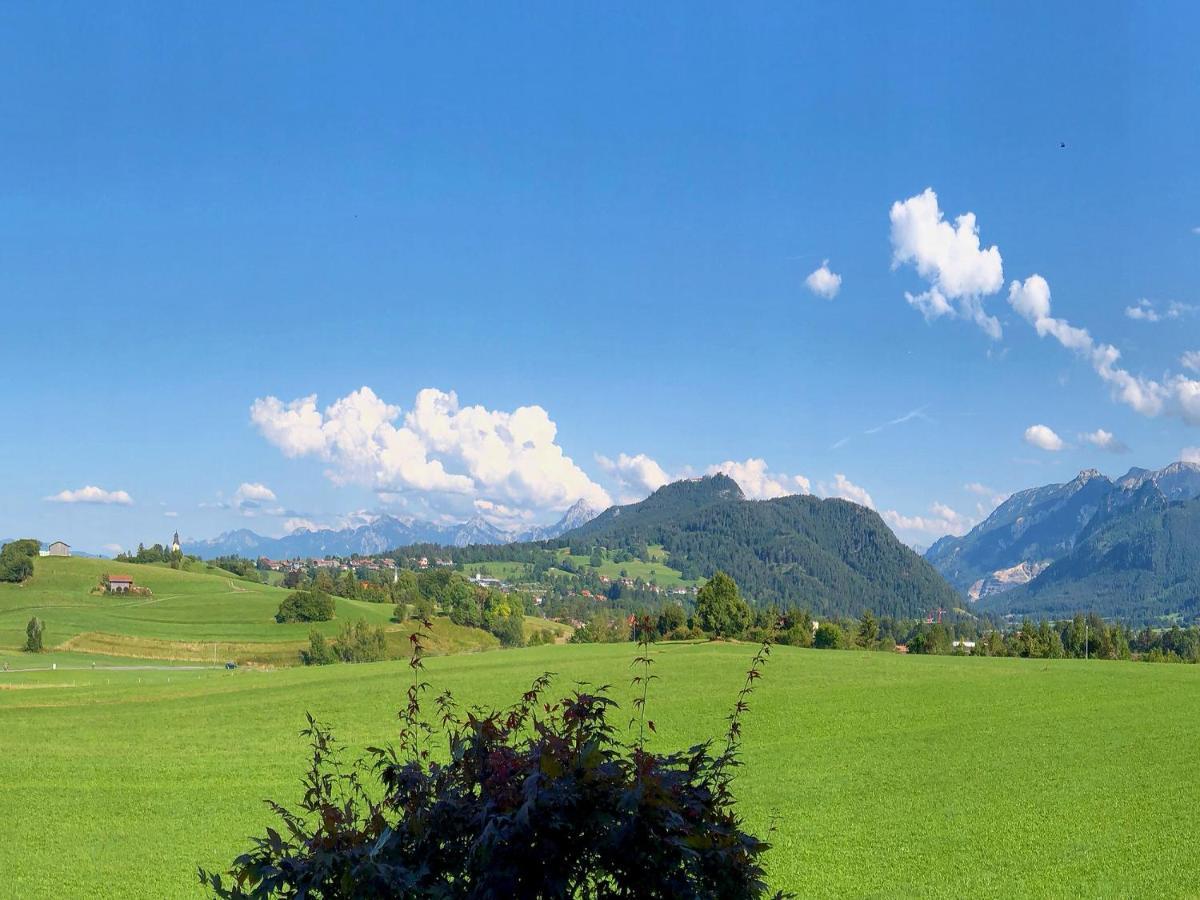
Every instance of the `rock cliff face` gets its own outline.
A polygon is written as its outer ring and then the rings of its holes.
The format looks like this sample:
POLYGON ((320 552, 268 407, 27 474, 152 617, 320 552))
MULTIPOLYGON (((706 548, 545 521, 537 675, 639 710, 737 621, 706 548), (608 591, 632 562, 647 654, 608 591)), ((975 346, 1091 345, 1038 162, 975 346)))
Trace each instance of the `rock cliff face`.
POLYGON ((1035 578, 1050 565, 1049 560, 1034 563, 1023 562, 1009 568, 998 570, 972 584, 967 592, 968 599, 976 601, 1027 583, 1035 578))

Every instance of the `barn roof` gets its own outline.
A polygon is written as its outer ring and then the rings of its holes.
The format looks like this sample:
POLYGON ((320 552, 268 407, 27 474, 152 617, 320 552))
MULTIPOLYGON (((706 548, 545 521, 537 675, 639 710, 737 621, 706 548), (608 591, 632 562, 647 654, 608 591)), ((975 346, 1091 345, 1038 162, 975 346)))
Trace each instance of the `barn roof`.
POLYGON ((132 576, 124 575, 109 575, 108 578, 109 582, 127 582, 132 583, 134 579, 132 576))

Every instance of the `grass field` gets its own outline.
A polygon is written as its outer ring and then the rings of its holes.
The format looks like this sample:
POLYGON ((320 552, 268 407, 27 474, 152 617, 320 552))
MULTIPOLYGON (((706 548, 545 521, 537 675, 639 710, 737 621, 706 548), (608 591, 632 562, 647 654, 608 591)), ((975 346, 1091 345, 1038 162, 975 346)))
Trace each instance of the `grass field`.
MULTIPOLYGON (((146 660, 208 662, 231 660, 279 665, 294 664, 313 627, 333 637, 347 620, 362 619, 389 628, 389 642, 403 653, 410 627, 392 624, 394 606, 335 597, 337 617, 332 622, 278 624, 273 618, 288 590, 245 580, 206 565, 201 571, 179 571, 157 565, 120 565, 108 560, 48 557, 36 559, 34 577, 22 585, 0 584, 0 660, 14 667, 31 664, 31 657, 20 652, 29 618, 36 616, 44 620, 46 648, 60 652, 75 651, 96 656, 146 660), (92 594, 102 574, 125 573, 152 591, 150 597, 92 594)), ((431 649, 438 653, 494 649, 499 641, 480 630, 456 626, 446 620, 438 620, 431 649)), ((45 664, 45 657, 36 657, 38 664, 45 664)))
MULTIPOLYGON (((918 657, 777 648, 746 721, 746 766, 737 779, 742 812, 759 833, 775 825, 769 863, 773 883, 808 896, 1196 896, 1194 854, 1200 835, 1198 761, 1200 734, 1200 667, 1067 661, 918 657)), ((406 675, 403 662, 274 671, 50 672, 0 674, 1 793, 0 894, 23 897, 196 897, 193 867, 225 865, 271 820, 261 798, 295 799, 305 750, 296 736, 306 709, 328 721, 355 748, 393 736, 406 675)), ((463 702, 508 703, 538 672, 553 670, 563 691, 577 680, 612 682, 627 711, 630 645, 545 647, 431 659, 428 670, 436 689, 451 687, 463 702)), ((718 733, 752 649, 742 644, 657 646, 651 709, 662 743, 685 745, 718 733)))
MULTIPOLYGON (((653 581, 662 587, 669 588, 685 586, 699 586, 703 581, 683 579, 681 571, 670 567, 667 563, 667 553, 656 545, 649 548, 649 555, 653 561, 649 562, 636 559, 620 563, 615 562, 605 553, 600 566, 596 571, 601 575, 613 579, 621 577, 622 570, 628 578, 639 578, 648 583, 653 581)), ((590 566, 590 556, 582 555, 571 555, 568 549, 564 548, 557 554, 563 559, 569 558, 574 566, 581 569, 590 566)))

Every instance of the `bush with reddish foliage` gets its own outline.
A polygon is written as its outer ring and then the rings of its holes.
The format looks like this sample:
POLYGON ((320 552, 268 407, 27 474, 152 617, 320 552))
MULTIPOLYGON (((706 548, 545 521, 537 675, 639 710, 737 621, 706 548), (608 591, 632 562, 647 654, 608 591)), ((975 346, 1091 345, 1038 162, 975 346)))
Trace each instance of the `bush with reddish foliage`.
POLYGON ((756 654, 720 745, 711 742, 676 753, 648 752, 644 739, 655 723, 645 718, 647 691, 652 678, 647 636, 636 661, 635 740, 623 743, 611 721, 618 709, 605 688, 579 689, 554 703, 544 699, 552 678, 543 674, 511 709, 497 712, 459 714, 449 694, 438 696, 433 725, 422 715, 421 698, 429 686, 421 680, 423 631, 413 635, 412 673, 398 746, 369 749, 367 758, 347 767, 330 732, 309 716, 306 735, 313 752, 298 813, 271 803, 283 824, 255 840, 253 849, 236 859, 228 876, 200 871, 201 882, 222 898, 314 897, 329 898, 752 898, 767 894, 761 859, 769 845, 745 831, 735 810, 730 781, 738 760, 741 717, 770 650, 765 643, 756 654), (429 749, 437 735, 448 738, 448 754, 439 759, 429 749))

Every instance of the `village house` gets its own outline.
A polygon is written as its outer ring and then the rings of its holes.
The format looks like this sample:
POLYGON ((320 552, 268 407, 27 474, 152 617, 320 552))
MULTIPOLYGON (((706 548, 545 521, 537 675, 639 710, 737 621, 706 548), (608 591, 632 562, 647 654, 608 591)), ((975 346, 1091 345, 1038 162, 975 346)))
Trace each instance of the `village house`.
POLYGON ((67 557, 71 556, 69 544, 61 541, 55 541, 49 545, 45 555, 53 557, 67 557))
POLYGON ((133 589, 134 584, 134 580, 131 576, 125 575, 107 575, 108 593, 126 593, 133 589))

